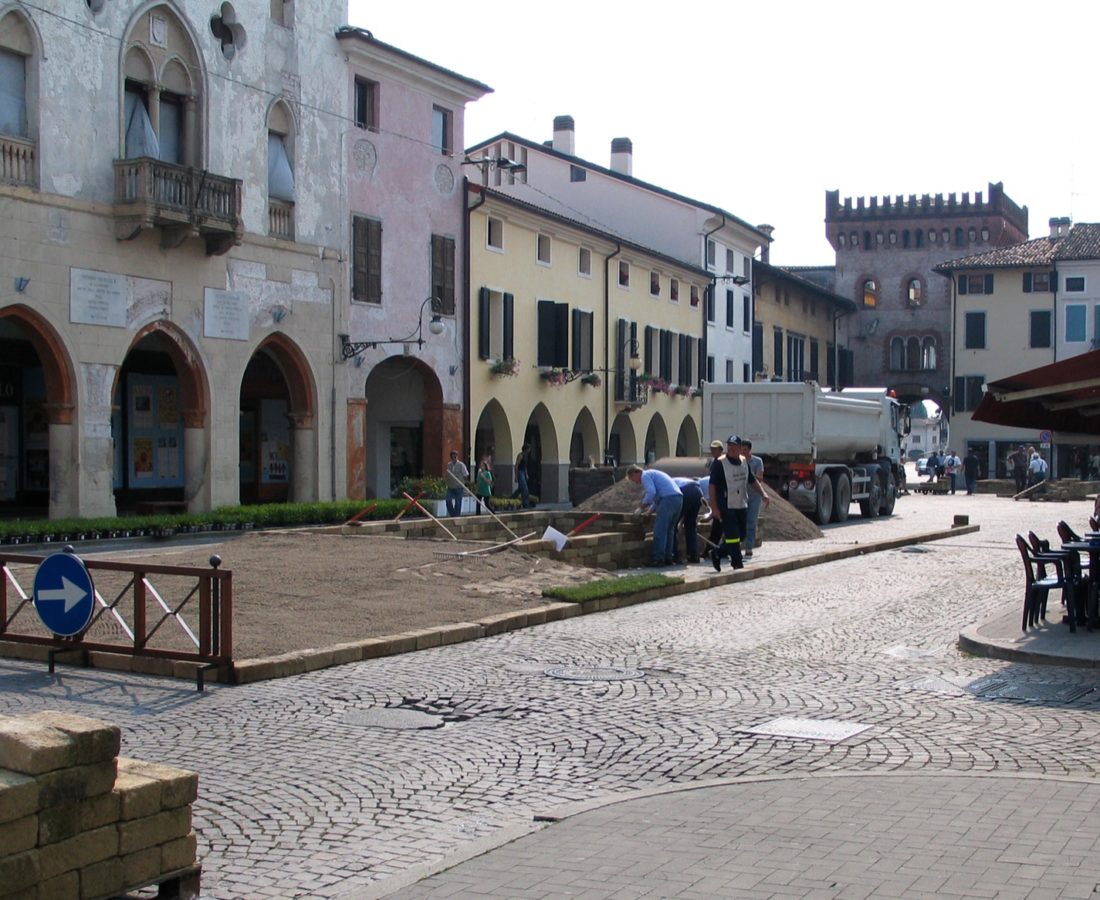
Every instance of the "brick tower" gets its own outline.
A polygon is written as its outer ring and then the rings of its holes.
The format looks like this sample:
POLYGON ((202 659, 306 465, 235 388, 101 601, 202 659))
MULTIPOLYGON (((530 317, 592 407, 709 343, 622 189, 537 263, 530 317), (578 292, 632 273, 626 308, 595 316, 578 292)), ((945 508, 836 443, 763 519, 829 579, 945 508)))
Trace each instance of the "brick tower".
POLYGON ((989 184, 987 200, 981 192, 961 194, 883 197, 847 198, 841 203, 838 191, 826 191, 826 233, 836 255, 835 293, 854 299, 860 309, 847 323, 856 385, 892 387, 904 402, 932 399, 948 412, 951 335, 951 293, 949 281, 933 272, 933 266, 951 259, 1025 241, 1028 237, 1028 211, 1005 195, 1002 183, 989 184))

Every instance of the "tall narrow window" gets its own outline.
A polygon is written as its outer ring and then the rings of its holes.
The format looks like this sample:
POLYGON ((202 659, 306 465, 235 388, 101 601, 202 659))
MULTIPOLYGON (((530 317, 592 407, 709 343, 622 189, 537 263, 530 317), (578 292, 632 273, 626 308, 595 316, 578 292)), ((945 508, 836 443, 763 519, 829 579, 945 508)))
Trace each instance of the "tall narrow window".
POLYGON ((588 248, 580 247, 578 254, 578 274, 587 277, 591 277, 591 252, 588 248))
POLYGON ((432 234, 431 240, 432 296, 440 300, 441 312, 448 315, 453 315, 455 310, 455 238, 432 234))
POLYGON ((127 79, 124 96, 125 138, 125 158, 130 159, 144 157, 159 158, 160 154, 159 141, 148 113, 147 100, 147 92, 144 85, 127 79))
POLYGON ((986 313, 980 312, 969 312, 965 313, 964 345, 965 349, 986 349, 986 313))
POLYGON ((735 311, 735 297, 733 289, 726 289, 726 328, 734 328, 736 320, 735 311))
POLYGON ((355 76, 355 123, 357 127, 374 131, 378 130, 378 93, 379 87, 377 83, 360 76, 355 76))
POLYGON ((863 282, 862 300, 864 307, 876 308, 879 289, 877 283, 874 279, 868 279, 863 282))
POLYGON ((382 225, 379 221, 358 216, 353 218, 352 229, 353 246, 352 251, 352 297, 356 300, 379 304, 382 299, 381 267, 382 263, 382 225))
POLYGON ((486 245, 490 248, 499 250, 503 249, 503 224, 502 220, 491 217, 487 217, 486 245))
POLYGON ((432 112, 432 145, 440 154, 450 155, 453 147, 452 122, 452 111, 434 105, 432 112))
POLYGON ((908 305, 912 307, 920 307, 923 303, 923 286, 921 282, 918 278, 911 278, 908 283, 907 296, 908 305))
POLYGON ((1070 304, 1065 307, 1065 342, 1083 342, 1087 340, 1087 317, 1086 306, 1082 304, 1070 304))
POLYGON ((891 371, 900 371, 904 369, 905 342, 903 338, 899 337, 891 338, 890 347, 889 363, 891 371))
POLYGON ((934 371, 937 367, 936 341, 934 337, 928 336, 923 338, 921 348, 921 369, 928 371, 934 371))
POLYGON ((1029 347, 1034 348, 1051 348, 1051 324, 1052 318, 1050 310, 1032 310, 1029 315, 1029 347))
POLYGON ((537 262, 544 265, 550 265, 551 261, 551 236, 544 234, 537 234, 537 262))
POLYGON ((0 133, 11 136, 24 137, 28 136, 28 128, 26 98, 26 57, 6 49, 0 49, 0 133))
POLYGON ((293 130, 289 110, 280 102, 273 106, 268 117, 268 196, 269 234, 275 237, 293 240, 294 228, 295 181, 293 167, 293 130))
POLYGON ((620 260, 618 268, 618 284, 622 287, 629 287, 630 283, 630 268, 628 263, 620 260))
POLYGON ((706 242, 706 264, 709 266, 714 266, 716 257, 716 246, 714 241, 708 239, 706 242))

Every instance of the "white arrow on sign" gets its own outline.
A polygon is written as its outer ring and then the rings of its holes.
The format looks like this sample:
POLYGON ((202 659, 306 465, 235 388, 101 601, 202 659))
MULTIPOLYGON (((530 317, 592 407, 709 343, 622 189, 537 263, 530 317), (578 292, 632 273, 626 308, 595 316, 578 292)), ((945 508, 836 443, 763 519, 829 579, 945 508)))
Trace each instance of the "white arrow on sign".
POLYGON ((40 602, 56 601, 65 601, 64 612, 67 613, 87 596, 87 592, 66 577, 62 575, 62 588, 52 590, 39 590, 37 597, 40 602))

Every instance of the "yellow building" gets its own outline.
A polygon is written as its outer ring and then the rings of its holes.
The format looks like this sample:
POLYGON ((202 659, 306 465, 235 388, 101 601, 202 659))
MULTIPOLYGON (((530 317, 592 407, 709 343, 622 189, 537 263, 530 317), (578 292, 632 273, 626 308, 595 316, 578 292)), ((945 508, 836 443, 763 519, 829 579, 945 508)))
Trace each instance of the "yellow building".
POLYGON ((831 276, 831 270, 806 269, 804 273, 778 267, 759 261, 753 261, 755 312, 753 327, 753 366, 755 379, 792 382, 811 380, 836 388, 851 385, 851 351, 838 344, 837 320, 856 311, 856 304, 813 279, 819 273, 827 278, 831 276))
POLYGON ((523 446, 528 444, 530 489, 547 503, 568 501, 569 467, 642 462, 667 455, 700 453, 701 403, 697 388, 705 372, 705 290, 710 278, 705 271, 485 188, 468 185, 470 328, 467 417, 474 462, 492 456, 498 495, 512 490, 515 461, 523 446))

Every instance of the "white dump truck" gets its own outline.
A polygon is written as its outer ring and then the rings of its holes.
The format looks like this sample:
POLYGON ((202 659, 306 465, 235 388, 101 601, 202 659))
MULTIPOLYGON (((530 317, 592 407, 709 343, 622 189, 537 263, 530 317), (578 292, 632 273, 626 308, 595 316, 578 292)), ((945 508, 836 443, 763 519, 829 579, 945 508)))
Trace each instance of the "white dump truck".
POLYGON ((909 410, 884 388, 847 388, 836 393, 813 382, 777 383, 706 384, 703 395, 703 432, 707 442, 735 434, 752 441, 753 452, 765 461, 765 481, 790 503, 820 524, 846 521, 851 503, 858 502, 862 516, 892 515, 899 487, 903 486, 906 439, 910 429, 909 410))

